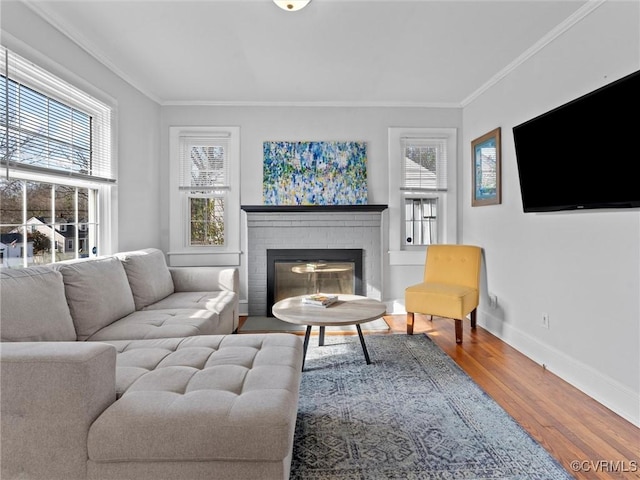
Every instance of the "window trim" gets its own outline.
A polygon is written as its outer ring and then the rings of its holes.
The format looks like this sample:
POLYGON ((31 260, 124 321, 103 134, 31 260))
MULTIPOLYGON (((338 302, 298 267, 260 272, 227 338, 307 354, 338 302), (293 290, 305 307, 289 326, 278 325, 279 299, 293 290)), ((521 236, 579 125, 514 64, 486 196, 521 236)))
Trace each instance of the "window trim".
POLYGON ((439 228, 438 235, 439 243, 457 243, 457 129, 444 127, 389 127, 388 132, 389 199, 388 209, 389 227, 389 257, 390 265, 424 265, 425 246, 404 246, 402 238, 404 234, 404 196, 423 193, 424 198, 438 197, 440 217, 438 221, 439 228), (420 192, 402 190, 402 150, 404 137, 431 139, 446 139, 447 157, 447 191, 427 190, 420 192))
POLYGON ((241 217, 240 206, 240 128, 236 126, 170 126, 169 131, 169 181, 170 197, 169 220, 169 248, 168 257, 170 266, 214 265, 240 266, 240 221, 241 217), (216 190, 223 190, 225 201, 225 244, 217 246, 190 246, 188 241, 190 219, 188 206, 189 191, 180 187, 181 164, 180 160, 182 139, 187 136, 193 136, 198 138, 225 139, 229 149, 227 161, 229 186, 225 188, 211 188, 211 196, 221 196, 216 190))
MULTIPOLYGON (((112 97, 48 57, 18 40, 10 34, 4 33, 1 46, 36 66, 52 78, 54 83, 63 82, 71 89, 80 92, 83 98, 89 97, 94 101, 101 104, 110 111, 109 121, 104 125, 110 128, 109 135, 104 138, 111 164, 111 175, 115 182, 110 180, 105 183, 99 182, 97 178, 92 179, 84 177, 79 179, 62 172, 53 172, 23 169, 16 165, 10 165, 8 169, 3 164, 2 175, 8 174, 11 178, 18 179, 97 189, 97 219, 90 219, 94 223, 99 221, 100 225, 98 240, 99 249, 97 254, 104 255, 118 251, 118 223, 117 219, 118 205, 118 193, 117 180, 118 176, 117 121, 117 101, 112 97)), ((41 92, 61 100, 55 93, 57 87, 49 86, 41 92)), ((76 102, 72 102, 74 107, 82 106, 76 102)))

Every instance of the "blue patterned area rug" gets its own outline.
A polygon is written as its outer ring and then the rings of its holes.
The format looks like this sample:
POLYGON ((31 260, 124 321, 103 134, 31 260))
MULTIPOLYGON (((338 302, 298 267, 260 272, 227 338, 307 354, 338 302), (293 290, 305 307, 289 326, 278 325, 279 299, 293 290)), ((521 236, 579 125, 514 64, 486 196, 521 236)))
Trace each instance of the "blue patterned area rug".
POLYGON ((459 479, 560 480, 573 478, 446 354, 426 336, 390 335, 364 335, 372 363, 367 366, 357 336, 328 337, 322 347, 310 342, 302 379, 293 453, 291 478, 296 480, 337 479, 371 480, 378 479, 423 479, 454 480, 459 479))

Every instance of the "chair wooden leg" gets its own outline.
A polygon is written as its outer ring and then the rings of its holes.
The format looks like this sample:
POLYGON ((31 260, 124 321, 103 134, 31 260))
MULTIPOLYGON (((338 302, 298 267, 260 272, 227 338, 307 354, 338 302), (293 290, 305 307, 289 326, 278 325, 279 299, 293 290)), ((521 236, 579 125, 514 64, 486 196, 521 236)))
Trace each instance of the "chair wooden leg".
POLYGON ((407 312, 406 318, 407 324, 407 332, 408 336, 413 334, 414 320, 414 313, 412 312, 407 312))
POLYGON ((471 311, 470 318, 471 324, 471 328, 474 329, 476 328, 476 319, 477 309, 475 309, 471 311))
POLYGON ((462 344, 462 333, 463 331, 462 320, 458 319, 454 319, 455 321, 455 331, 456 343, 460 344, 461 342, 462 344))

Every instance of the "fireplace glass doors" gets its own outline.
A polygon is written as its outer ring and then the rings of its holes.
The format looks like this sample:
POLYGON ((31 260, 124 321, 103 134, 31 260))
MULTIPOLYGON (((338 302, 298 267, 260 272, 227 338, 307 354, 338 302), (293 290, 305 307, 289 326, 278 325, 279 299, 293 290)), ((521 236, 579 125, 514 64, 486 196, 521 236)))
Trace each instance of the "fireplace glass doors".
POLYGON ((300 295, 316 293, 336 293, 353 294, 353 276, 354 264, 338 262, 278 262, 275 266, 275 287, 274 302, 285 298, 300 295))
POLYGON ((269 249, 267 253, 267 293, 268 311, 270 316, 273 304, 285 298, 301 295, 317 293, 334 293, 362 295, 362 249, 307 249, 293 250, 289 249, 279 250, 269 249))

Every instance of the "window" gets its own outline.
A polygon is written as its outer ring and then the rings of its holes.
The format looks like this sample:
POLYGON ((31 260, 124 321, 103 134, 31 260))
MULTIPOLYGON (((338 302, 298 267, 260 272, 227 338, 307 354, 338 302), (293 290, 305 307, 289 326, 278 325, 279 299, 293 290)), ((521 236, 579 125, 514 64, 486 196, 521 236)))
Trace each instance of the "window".
POLYGON ((170 246, 169 258, 172 265, 205 264, 218 265, 225 264, 239 265, 239 220, 240 216, 239 193, 239 129, 235 127, 172 127, 170 132, 171 166, 175 173, 171 175, 170 246))
POLYGON ((224 247, 226 243, 225 234, 225 200, 230 187, 227 172, 228 157, 229 153, 228 136, 221 133, 220 136, 201 137, 184 135, 180 139, 180 180, 179 189, 185 193, 187 198, 187 214, 189 225, 187 229, 186 247, 208 246, 224 247))
POLYGON ((455 188, 456 130, 452 128, 389 128, 389 230, 390 264, 419 264, 424 262, 424 249, 428 244, 456 242, 456 205, 455 188))
POLYGON ((108 251, 111 245, 110 220, 106 214, 115 182, 115 174, 111 159, 111 108, 3 47, 0 47, 0 153, 2 172, 0 183, 0 251, 2 255, 1 267, 17 268, 94 255, 101 251, 108 251))
POLYGON ((400 189, 404 204, 403 215, 403 221, 404 233, 403 246, 423 246, 438 242, 438 222, 437 211, 441 192, 447 192, 447 162, 446 139, 438 138, 405 138, 401 138, 401 164, 402 172, 400 189))

